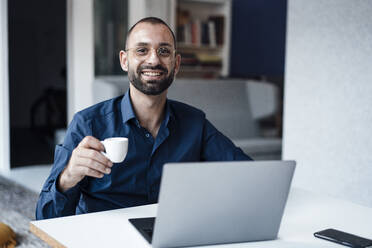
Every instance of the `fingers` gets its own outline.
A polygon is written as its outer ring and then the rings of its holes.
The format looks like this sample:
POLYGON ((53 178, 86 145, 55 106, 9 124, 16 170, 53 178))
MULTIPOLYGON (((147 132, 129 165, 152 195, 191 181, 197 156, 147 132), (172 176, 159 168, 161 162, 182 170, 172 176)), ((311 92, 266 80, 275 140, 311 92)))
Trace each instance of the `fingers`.
POLYGON ((82 141, 79 143, 78 147, 82 147, 94 149, 100 151, 104 151, 104 147, 102 143, 96 138, 92 136, 85 136, 82 141))
POLYGON ((99 140, 94 137, 90 136, 86 136, 73 151, 69 164, 67 165, 69 174, 68 180, 69 179, 74 183, 81 180, 85 176, 89 176, 97 178, 102 178, 106 174, 111 173, 111 168, 113 164, 108 158, 101 153, 104 149, 103 144, 99 140))
POLYGON ((85 137, 73 151, 70 160, 65 168, 59 177, 58 182, 58 188, 64 192, 74 186, 79 182, 86 176, 98 178, 102 178, 106 174, 111 173, 111 168, 114 164, 100 152, 104 150, 103 144, 97 139, 91 136, 85 137))
POLYGON ((91 158, 79 157, 77 161, 76 160, 77 165, 82 166, 80 167, 84 167, 87 169, 83 169, 85 174, 89 172, 90 174, 91 170, 92 170, 102 174, 109 174, 111 171, 110 167, 103 165, 105 164, 100 163, 95 160, 91 158))
POLYGON ((82 174, 86 176, 88 176, 98 178, 102 178, 104 175, 104 173, 102 173, 97 170, 84 166, 79 166, 82 174))
POLYGON ((94 162, 97 162, 102 164, 107 167, 110 167, 110 169, 113 165, 113 163, 105 156, 99 151, 89 148, 82 147, 78 147, 73 151, 76 153, 77 157, 86 158, 94 160, 94 162))
POLYGON ((100 178, 107 174, 111 173, 111 168, 114 164, 112 162, 98 151, 94 150, 90 148, 81 147, 77 147, 73 152, 74 162, 73 160, 75 170, 77 174, 84 176, 89 176, 93 177, 100 178))

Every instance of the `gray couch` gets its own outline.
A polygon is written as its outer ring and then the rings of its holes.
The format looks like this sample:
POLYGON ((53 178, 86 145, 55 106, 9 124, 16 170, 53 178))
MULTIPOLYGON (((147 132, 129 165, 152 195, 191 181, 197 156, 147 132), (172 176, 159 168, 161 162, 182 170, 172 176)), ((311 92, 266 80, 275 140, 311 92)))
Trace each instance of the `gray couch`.
MULTIPOLYGON (((267 83, 252 81, 232 79, 215 79, 211 80, 197 79, 177 79, 169 89, 168 94, 169 98, 190 104, 201 109, 206 113, 207 117, 220 131, 233 140, 233 142, 256 160, 269 160, 281 158, 281 139, 262 137, 258 123, 259 119, 272 115, 277 111, 277 89, 272 85, 267 83)), ((126 77, 104 77, 96 79, 94 95, 95 101, 98 102, 124 93, 128 87, 128 82, 126 77)))

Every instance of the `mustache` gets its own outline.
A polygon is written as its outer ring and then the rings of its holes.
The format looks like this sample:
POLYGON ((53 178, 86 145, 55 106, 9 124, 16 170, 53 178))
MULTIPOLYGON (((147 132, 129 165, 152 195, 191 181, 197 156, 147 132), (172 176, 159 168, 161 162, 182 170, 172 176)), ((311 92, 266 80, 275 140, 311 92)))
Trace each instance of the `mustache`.
POLYGON ((137 73, 141 73, 143 70, 147 69, 154 70, 158 70, 163 71, 166 75, 168 72, 167 68, 163 67, 163 66, 159 64, 155 66, 143 65, 139 67, 138 66, 137 73))

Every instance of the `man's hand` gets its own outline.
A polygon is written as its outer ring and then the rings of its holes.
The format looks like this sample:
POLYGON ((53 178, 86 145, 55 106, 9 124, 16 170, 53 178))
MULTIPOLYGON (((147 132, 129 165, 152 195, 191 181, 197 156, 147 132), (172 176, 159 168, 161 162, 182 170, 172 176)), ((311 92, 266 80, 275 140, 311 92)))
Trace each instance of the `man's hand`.
POLYGON ((113 163, 100 152, 104 151, 104 147, 101 142, 97 139, 91 136, 86 136, 73 151, 69 162, 65 168, 60 175, 57 184, 59 190, 63 192, 75 186, 79 182, 86 176, 89 176, 97 178, 102 178, 106 174, 110 174, 113 163))

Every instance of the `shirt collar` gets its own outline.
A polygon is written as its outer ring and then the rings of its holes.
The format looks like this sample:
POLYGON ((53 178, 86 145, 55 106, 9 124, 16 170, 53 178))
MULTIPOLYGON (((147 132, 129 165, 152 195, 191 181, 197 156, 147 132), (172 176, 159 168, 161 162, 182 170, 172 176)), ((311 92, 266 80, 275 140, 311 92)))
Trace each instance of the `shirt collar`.
POLYGON ((165 125, 167 126, 170 120, 174 119, 174 113, 170 105, 170 103, 168 99, 166 100, 165 115, 165 125))
MULTIPOLYGON (((130 90, 128 89, 123 98, 121 102, 121 111, 122 115, 123 123, 125 123, 132 119, 136 119, 136 118, 131 101, 130 96, 130 90)), ((166 100, 165 113, 165 122, 166 126, 168 124, 169 120, 174 119, 174 113, 170 105, 170 103, 168 99, 166 100)))
POLYGON ((136 118, 132 105, 130 98, 129 91, 129 89, 128 89, 123 98, 121 102, 121 110, 123 122, 125 123, 132 119, 134 119, 136 118))

